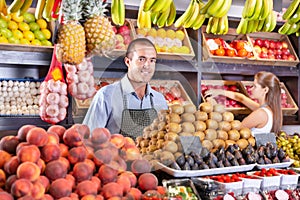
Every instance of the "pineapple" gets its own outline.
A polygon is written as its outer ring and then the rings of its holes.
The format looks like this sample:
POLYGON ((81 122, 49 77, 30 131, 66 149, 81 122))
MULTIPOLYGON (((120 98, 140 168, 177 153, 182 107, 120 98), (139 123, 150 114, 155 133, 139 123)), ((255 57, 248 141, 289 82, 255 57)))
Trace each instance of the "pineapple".
POLYGON ((77 21, 82 17, 82 0, 63 0, 62 7, 62 11, 64 22, 60 25, 58 29, 57 52, 57 57, 60 62, 74 65, 79 64, 82 62, 85 56, 86 48, 85 34, 83 26, 77 21))
POLYGON ((105 16, 104 12, 108 10, 105 9, 106 5, 107 4, 103 4, 102 0, 87 0, 85 5, 83 14, 86 19, 84 24, 84 28, 86 36, 87 54, 90 55, 108 56, 114 50, 116 43, 115 34, 113 28, 109 19, 105 16))

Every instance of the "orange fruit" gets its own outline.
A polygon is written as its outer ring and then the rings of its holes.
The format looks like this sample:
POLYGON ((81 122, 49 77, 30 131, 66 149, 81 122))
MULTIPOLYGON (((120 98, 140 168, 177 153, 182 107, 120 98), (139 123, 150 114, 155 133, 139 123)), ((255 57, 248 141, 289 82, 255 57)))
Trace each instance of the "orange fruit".
POLYGON ((218 48, 220 49, 215 50, 215 54, 218 56, 224 56, 225 54, 225 50, 222 48, 218 48))

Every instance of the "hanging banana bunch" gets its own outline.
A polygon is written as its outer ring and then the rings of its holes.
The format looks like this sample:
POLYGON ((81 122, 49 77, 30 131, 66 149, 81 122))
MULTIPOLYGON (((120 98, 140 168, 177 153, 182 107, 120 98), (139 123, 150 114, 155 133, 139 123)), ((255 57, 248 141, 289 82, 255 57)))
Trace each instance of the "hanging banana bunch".
POLYGON ((148 0, 143 0, 140 2, 139 11, 138 9, 137 25, 138 28, 145 28, 150 29, 152 27, 151 16, 151 11, 146 11, 145 13, 144 8, 144 6, 147 1, 150 1, 148 0))
POLYGON ((120 26, 124 25, 125 19, 125 7, 124 0, 112 0, 111 5, 111 13, 112 21, 115 25, 119 25, 120 26))
POLYGON ((279 28, 278 32, 281 34, 289 35, 295 33, 297 37, 299 36, 300 20, 300 0, 293 0, 285 12, 282 17, 284 20, 288 20, 279 28))
POLYGON ((262 32, 272 32, 276 26, 277 16, 275 12, 274 10, 273 12, 273 0, 246 0, 244 7, 242 11, 242 17, 236 31, 239 34, 243 34, 261 31, 262 32))
POLYGON ((232 2, 232 0, 208 0, 208 1, 205 5, 201 10, 201 14, 205 14, 209 17, 221 18, 221 17, 225 16, 228 12, 231 6, 232 2))
POLYGON ((6 16, 8 15, 8 7, 6 3, 6 0, 0 0, 0 11, 1 15, 6 16))
POLYGON ((228 19, 227 14, 223 16, 218 18, 219 17, 210 17, 208 21, 208 23, 206 27, 206 32, 209 33, 216 34, 220 35, 225 34, 228 32, 228 19))

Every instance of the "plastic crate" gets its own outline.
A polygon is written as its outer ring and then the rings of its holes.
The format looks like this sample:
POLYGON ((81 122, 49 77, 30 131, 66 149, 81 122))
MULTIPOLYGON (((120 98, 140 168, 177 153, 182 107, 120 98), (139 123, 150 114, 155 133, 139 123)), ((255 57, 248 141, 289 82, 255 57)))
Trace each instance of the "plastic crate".
POLYGON ((264 177, 253 175, 255 172, 249 172, 246 174, 262 179, 261 185, 260 188, 262 191, 267 191, 276 190, 280 188, 281 180, 281 175, 279 174, 278 176, 274 176, 264 177))
POLYGON ((241 178, 243 181, 243 194, 246 194, 250 192, 259 192, 260 190, 261 185, 262 181, 262 179, 260 178, 241 178))

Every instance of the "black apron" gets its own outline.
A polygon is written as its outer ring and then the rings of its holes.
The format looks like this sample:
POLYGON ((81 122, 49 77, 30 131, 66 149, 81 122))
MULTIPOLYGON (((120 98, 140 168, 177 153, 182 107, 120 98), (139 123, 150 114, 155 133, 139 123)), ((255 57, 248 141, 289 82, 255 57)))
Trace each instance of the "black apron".
POLYGON ((124 109, 122 112, 121 128, 120 132, 123 136, 127 136, 130 137, 135 140, 137 136, 142 136, 144 128, 149 125, 153 122, 153 120, 157 118, 157 112, 154 107, 153 104, 153 100, 151 94, 150 96, 151 108, 147 109, 128 109, 127 103, 127 99, 126 95, 123 95, 123 103, 124 109))

